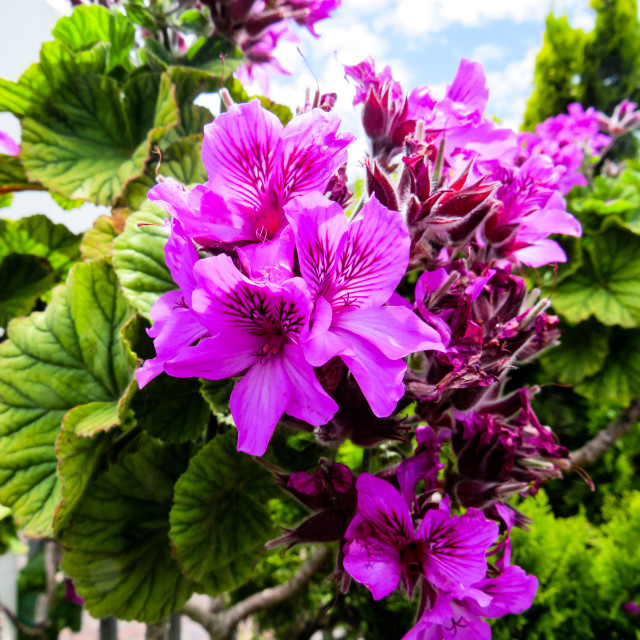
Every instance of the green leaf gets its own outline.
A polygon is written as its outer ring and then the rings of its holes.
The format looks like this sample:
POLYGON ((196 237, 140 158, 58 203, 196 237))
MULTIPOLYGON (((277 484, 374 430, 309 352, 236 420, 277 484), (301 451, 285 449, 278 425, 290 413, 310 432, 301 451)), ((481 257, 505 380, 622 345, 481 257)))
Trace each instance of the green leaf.
POLYGON ((62 42, 75 52, 81 52, 91 48, 100 43, 107 43, 111 45, 109 51, 107 71, 119 66, 127 66, 128 59, 135 42, 135 29, 124 15, 116 11, 110 11, 98 5, 76 7, 69 17, 64 17, 59 20, 52 31, 55 38, 62 42))
POLYGON ((236 427, 231 416, 229 406, 230 396, 234 387, 234 383, 233 379, 213 380, 200 379, 200 393, 209 406, 210 410, 216 417, 219 423, 225 424, 232 427, 236 427))
POLYGON ((52 268, 46 260, 35 256, 14 253, 5 257, 0 264, 0 326, 5 327, 12 318, 27 315, 34 307, 38 298, 53 286, 55 277, 52 268))
POLYGON ((161 374, 136 393, 131 405, 138 426, 153 436, 165 442, 172 443, 186 442, 201 437, 209 421, 211 412, 207 403, 200 394, 200 386, 197 379, 180 379, 161 374))
POLYGON ((114 241, 113 262, 125 296, 136 309, 146 316, 157 299, 163 294, 177 288, 165 263, 164 247, 169 236, 162 226, 166 213, 154 205, 146 204, 143 209, 129 216, 123 233, 114 241))
POLYGON ((244 56, 239 48, 227 41, 217 36, 201 37, 193 43, 184 55, 178 59, 178 64, 195 67, 206 71, 220 78, 224 72, 225 78, 231 75, 244 61, 244 56))
POLYGON ((143 174, 153 145, 167 130, 178 123, 178 113, 172 84, 166 74, 141 73, 133 77, 125 86, 123 92, 114 79, 89 73, 76 74, 65 79, 66 83, 57 97, 57 108, 48 113, 46 118, 25 118, 23 125, 23 153, 25 169, 30 179, 41 182, 49 189, 58 192, 69 199, 83 199, 106 205, 112 204, 123 192, 128 182, 143 174))
POLYGON ((640 396, 640 330, 630 330, 614 329, 610 340, 609 353, 603 366, 596 375, 586 378, 574 387, 575 391, 602 404, 610 403, 616 406, 628 406, 632 400, 640 396))
POLYGON ((217 75, 193 67, 173 66, 168 69, 169 76, 176 89, 176 100, 180 113, 180 124, 168 133, 165 140, 170 143, 193 134, 202 134, 204 125, 212 121, 214 117, 209 110, 204 107, 192 104, 194 100, 201 94, 214 92, 220 90, 221 80, 217 75))
POLYGON ((574 384, 589 376, 596 374, 602 368, 609 353, 609 343, 610 329, 593 320, 589 320, 573 327, 566 328, 562 333, 560 345, 550 349, 541 356, 540 360, 545 370, 557 381, 563 384, 574 384))
POLYGON ((54 192, 51 195, 53 199, 62 209, 67 210, 72 210, 77 208, 83 205, 84 201, 81 199, 77 199, 73 200, 54 192))
POLYGON ((88 403, 117 401, 128 387, 133 375, 131 358, 120 339, 120 329, 132 313, 120 292, 118 282, 112 269, 102 261, 76 265, 70 272, 66 285, 54 290, 52 301, 45 311, 10 322, 8 330, 8 340, 0 344, 0 491, 0 502, 12 508, 19 523, 28 535, 39 537, 51 534, 53 512, 60 499, 60 484, 56 476, 55 443, 59 433, 63 417, 70 409, 88 403))
POLYGON ((160 175, 173 178, 185 185, 197 183, 203 183, 207 181, 207 174, 203 164, 201 152, 203 141, 203 135, 194 135, 174 141, 163 153, 159 171, 160 175))
MULTIPOLYGON (((109 419, 105 425, 94 420, 94 427, 102 427, 103 431, 90 437, 78 435, 73 431, 75 422, 79 415, 84 414, 84 425, 88 423, 87 407, 108 403, 93 403, 72 409, 65 417, 65 427, 60 433, 56 442, 56 451, 59 462, 57 471, 61 486, 61 500, 57 506, 54 515, 54 526, 56 533, 67 526, 75 508, 99 466, 103 455, 111 441, 110 434, 103 432, 114 425, 109 419)), ((107 419, 109 412, 105 412, 107 419)))
POLYGON ((204 13, 196 9, 188 9, 179 15, 177 23, 181 30, 203 36, 211 29, 211 22, 204 13))
POLYGON ((3 194, 0 194, 0 208, 4 208, 10 206, 12 202, 13 197, 11 193, 7 193, 3 194))
POLYGON ((176 484, 174 502, 170 515, 171 529, 170 534, 177 558, 187 575, 198 582, 209 595, 219 592, 221 582, 229 589, 229 579, 243 581, 247 576, 246 571, 238 569, 247 567, 247 556, 257 554, 272 532, 272 522, 263 500, 273 496, 275 486, 269 474, 249 456, 236 451, 236 432, 231 430, 209 442, 190 462, 189 467, 176 484))
POLYGON ((46 258, 51 266, 62 273, 66 273, 71 266, 80 258, 79 251, 80 236, 73 233, 61 224, 55 224, 44 215, 39 214, 19 219, 18 221, 0 220, 0 258, 11 253, 29 254, 42 258, 46 258))
POLYGON ((153 68, 165 70, 168 66, 175 64, 175 60, 171 53, 159 41, 152 37, 145 39, 144 48, 144 54, 153 68))
POLYGON ((94 222, 93 227, 86 232, 82 237, 80 248, 81 255, 84 260, 97 260, 105 258, 111 260, 112 246, 115 239, 124 229, 126 218, 122 213, 115 212, 110 216, 105 215, 97 218, 94 222))
POLYGON ((84 598, 87 609, 95 617, 115 616, 120 619, 150 622, 164 618, 181 607, 191 595, 194 585, 184 577, 172 555, 168 537, 169 524, 168 519, 175 481, 186 468, 186 458, 183 452, 172 447, 164 447, 148 438, 137 452, 126 456, 88 486, 73 514, 73 522, 59 534, 65 551, 61 567, 73 581, 78 594, 84 598))
POLYGON ((593 314, 600 322, 610 326, 617 325, 629 328, 640 325, 640 238, 618 228, 613 228, 600 235, 589 239, 590 245, 586 247, 583 265, 579 271, 564 281, 557 287, 553 299, 553 305, 556 311, 573 323, 581 322, 593 314))
POLYGON ((132 2, 126 2, 124 5, 129 19, 134 23, 148 30, 154 31, 156 28, 156 22, 154 18, 147 9, 143 6, 138 5, 132 2))
POLYGON ((25 171, 19 156, 9 156, 0 154, 0 194, 4 194, 18 191, 33 190, 44 190, 43 186, 37 183, 31 182, 26 175, 25 171))

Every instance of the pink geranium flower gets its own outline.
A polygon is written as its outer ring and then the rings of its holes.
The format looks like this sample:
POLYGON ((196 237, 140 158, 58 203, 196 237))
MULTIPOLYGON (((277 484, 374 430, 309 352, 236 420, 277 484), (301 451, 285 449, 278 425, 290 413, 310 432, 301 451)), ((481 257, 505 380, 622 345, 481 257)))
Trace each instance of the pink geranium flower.
POLYGON ((317 194, 311 194, 293 200, 285 209, 295 234, 297 253, 302 277, 308 284, 315 308, 313 328, 304 345, 305 356, 313 366, 321 366, 335 356, 340 356, 352 373, 376 416, 383 417, 391 414, 404 393, 403 377, 407 367, 403 358, 411 353, 429 349, 444 350, 442 339, 437 331, 422 321, 410 308, 387 304, 404 274, 409 260, 409 234, 401 215, 384 207, 372 196, 359 213, 349 222, 340 206, 317 194))
POLYGON ((261 107, 258 99, 248 103, 233 105, 206 127, 202 158, 209 177, 208 183, 187 190, 175 181, 163 181, 150 191, 149 198, 179 218, 187 235, 206 246, 215 246, 220 243, 242 244, 249 259, 287 225, 282 207, 298 196, 315 191, 324 193, 331 177, 347 159, 346 149, 355 136, 338 133, 341 118, 317 108, 296 117, 284 127, 275 115, 261 107))

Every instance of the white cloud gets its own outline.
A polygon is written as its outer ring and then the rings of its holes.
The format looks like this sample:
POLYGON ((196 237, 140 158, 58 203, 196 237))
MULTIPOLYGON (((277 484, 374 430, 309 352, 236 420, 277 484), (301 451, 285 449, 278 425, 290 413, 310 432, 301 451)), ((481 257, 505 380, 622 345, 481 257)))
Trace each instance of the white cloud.
MULTIPOLYGON (((530 21, 542 22, 552 8, 552 3, 545 0, 397 0, 397 2, 388 4, 384 13, 377 18, 374 24, 379 28, 392 24, 399 31, 409 37, 413 37, 441 31, 452 25, 460 25, 470 27, 483 26, 495 20, 505 19, 518 23, 530 21)), ((556 4, 555 11, 560 14, 585 1, 583 0, 565 0, 556 4)))
POLYGON ((471 54, 471 60, 479 62, 484 66, 488 62, 496 60, 500 60, 504 58, 505 52, 503 48, 493 43, 486 43, 476 47, 471 54))
POLYGON ((490 94, 487 115, 500 112, 503 124, 517 130, 520 125, 527 101, 531 91, 535 61, 538 51, 538 46, 529 49, 523 59, 508 64, 502 71, 486 73, 490 94))

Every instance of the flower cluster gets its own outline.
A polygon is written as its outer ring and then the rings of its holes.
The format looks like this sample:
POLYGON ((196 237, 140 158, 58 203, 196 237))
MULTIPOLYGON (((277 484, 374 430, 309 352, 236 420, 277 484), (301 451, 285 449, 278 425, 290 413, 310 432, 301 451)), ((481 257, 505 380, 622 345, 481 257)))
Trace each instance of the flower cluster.
POLYGON ((230 409, 239 431, 238 449, 254 455, 262 455, 282 413, 317 426, 329 423, 339 406, 321 385, 313 369, 338 356, 350 371, 377 417, 390 416, 404 392, 405 356, 416 351, 445 349, 439 333, 410 309, 389 301, 408 267, 410 239, 400 214, 383 207, 373 195, 355 217, 348 221, 341 206, 323 195, 332 176, 344 164, 346 149, 353 136, 337 133, 340 119, 318 108, 295 118, 285 127, 256 101, 234 106, 205 128, 203 159, 211 180, 188 191, 174 181, 161 182, 148 196, 172 215, 171 236, 166 248, 167 262, 180 289, 162 296, 151 311, 157 357, 147 361, 137 377, 141 386, 163 371, 173 376, 218 379, 245 373, 231 395, 230 409), (200 260, 193 241, 212 256, 200 260))
POLYGON ((510 530, 527 522, 505 499, 535 494, 540 484, 570 468, 568 453, 537 418, 530 402, 537 388, 504 392, 510 370, 558 341, 558 319, 546 313, 549 302, 513 271, 523 265, 536 266, 567 259, 551 233, 581 234, 580 224, 566 210, 562 193, 575 182, 574 149, 591 154, 607 143, 592 126, 594 114, 573 109, 557 130, 548 122, 526 144, 512 131, 500 128, 484 116, 488 93, 481 65, 464 60, 443 98, 434 98, 428 86, 405 94, 388 69, 378 74, 371 59, 345 70, 356 83, 356 104, 360 104, 372 154, 365 160, 367 194, 352 206, 345 168, 347 148, 354 137, 339 131, 340 119, 331 111, 336 96, 326 96, 322 109, 308 109, 284 126, 257 101, 232 106, 204 129, 203 158, 209 181, 188 189, 173 180, 161 181, 148 196, 169 214, 166 260, 178 289, 163 295, 150 311, 156 355, 136 373, 141 386, 163 372, 174 377, 237 378, 229 403, 241 452, 262 456, 279 421, 314 433, 319 445, 337 446, 347 438, 362 448, 415 436, 413 454, 376 474, 359 473, 323 458, 315 470, 292 473, 274 469, 276 481, 313 513, 269 545, 342 540, 335 577, 344 592, 352 579, 364 583, 378 600, 401 586, 409 595, 422 594, 417 624, 406 639, 490 638, 485 619, 521 611, 531 605, 538 581, 510 563, 510 530), (544 137, 551 131, 558 132, 555 148, 544 137))

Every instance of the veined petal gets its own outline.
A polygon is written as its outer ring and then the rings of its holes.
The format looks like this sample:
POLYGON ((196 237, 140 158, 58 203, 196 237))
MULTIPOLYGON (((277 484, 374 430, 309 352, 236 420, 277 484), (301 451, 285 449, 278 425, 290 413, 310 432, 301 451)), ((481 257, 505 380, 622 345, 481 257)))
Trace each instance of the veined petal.
POLYGON ((308 339, 303 344, 304 356, 312 366, 322 366, 333 357, 339 355, 355 355, 354 350, 343 337, 330 330, 333 317, 333 311, 330 304, 323 296, 317 299, 313 326, 308 339))
POLYGON ((365 585, 372 593, 374 600, 382 599, 394 591, 400 582, 403 566, 400 552, 395 548, 375 538, 365 538, 358 540, 354 540, 345 545, 343 564, 344 568, 351 577, 365 585))
POLYGON ((341 206, 318 193, 311 193, 294 199, 285 206, 285 213, 295 233, 297 253, 302 277, 309 286, 310 292, 314 301, 327 289, 333 280, 338 260, 347 237, 348 223, 341 206))
POLYGON ((229 257, 225 255, 220 255, 198 261, 194 269, 198 285, 193 295, 192 305, 202 322, 213 334, 225 328, 232 329, 244 335, 273 335, 274 331, 280 333, 291 342, 303 341, 307 336, 311 302, 305 283, 299 278, 292 278, 280 284, 274 284, 267 282, 254 282, 248 279, 238 271, 229 257))
POLYGON ((251 210, 261 210, 267 189, 277 142, 283 128, 279 120, 275 115, 261 107, 259 100, 255 99, 248 103, 231 105, 226 113, 221 114, 211 123, 204 127, 203 159, 209 178, 212 189, 226 200, 234 201, 251 210))
POLYGON ((232 201, 226 199, 219 193, 213 191, 209 185, 198 185, 191 190, 188 199, 188 213, 184 212, 180 215, 186 232, 200 243, 206 246, 214 242, 258 241, 253 214, 249 214, 232 201))
POLYGON ((340 256, 333 285, 326 295, 336 311, 346 307, 361 307, 384 304, 388 300, 405 273, 408 264, 410 242, 409 233, 400 213, 388 210, 373 195, 349 225, 347 239, 340 256))
POLYGON ((190 238, 186 235, 180 222, 177 218, 173 218, 170 224, 171 228, 171 234, 164 248, 165 256, 165 261, 170 271, 173 280, 178 284, 188 304, 190 302, 191 294, 196 284, 193 272, 193 267, 199 258, 196 248, 190 238))
POLYGON ((357 480, 356 485, 358 495, 357 510, 358 515, 370 524, 376 530, 376 535, 389 543, 397 542, 401 544, 413 538, 413 526, 411 516, 406 502, 392 484, 369 473, 361 473, 357 480))
POLYGON ((468 587, 484 578, 487 570, 486 553, 488 549, 498 536, 499 530, 497 523, 487 520, 483 514, 475 509, 470 509, 462 516, 449 517, 447 509, 432 509, 427 512, 417 532, 417 536, 425 541, 426 555, 423 565, 426 577, 435 586, 444 590, 453 591, 460 585, 468 587))
POLYGON ((188 203, 189 191, 180 183, 173 179, 165 179, 150 189, 147 195, 148 199, 158 205, 173 217, 181 219, 185 212, 188 216, 188 203))
POLYGON ((481 607, 474 603, 469 604, 470 609, 478 616, 493 618, 500 617, 509 613, 521 613, 530 607, 537 591, 538 581, 535 576, 527 575, 519 566, 509 566, 499 576, 483 580, 474 586, 489 595, 492 599, 487 606, 481 607))
POLYGON ((456 75, 452 83, 448 88, 446 96, 452 101, 461 103, 473 110, 483 113, 489 97, 489 93, 483 69, 479 63, 470 61, 463 58, 460 62, 456 75))
POLYGON ((333 323, 333 327, 345 329, 368 340, 380 349, 385 356, 395 360, 406 356, 412 353, 425 350, 433 350, 444 351, 445 347, 438 332, 418 318, 411 310, 403 307, 384 306, 350 310, 338 314, 333 323))
POLYGON ((340 354, 343 360, 352 373, 369 404, 374 414, 378 417, 386 417, 392 414, 398 402, 404 394, 403 378, 407 367, 403 360, 393 360, 384 355, 380 350, 369 341, 350 331, 342 329, 332 329, 331 331, 354 351, 354 355, 340 354))
POLYGON ((293 231, 288 224, 277 233, 273 239, 258 243, 253 243, 236 250, 243 267, 254 280, 266 280, 273 283, 280 283, 293 277, 293 258, 295 243, 293 231))
POLYGON ((555 262, 566 262, 567 258, 566 254, 557 242, 549 239, 544 239, 538 241, 531 245, 515 251, 512 255, 516 257, 519 261, 531 267, 535 268, 555 262))
POLYGON ((290 382, 282 363, 282 357, 276 356, 263 359, 255 364, 235 387, 230 397, 230 410, 238 430, 238 450, 254 456, 262 456, 266 451, 269 441, 278 422, 290 401, 290 382))
POLYGON ((237 374, 254 365, 260 358, 260 354, 265 341, 262 337, 243 334, 240 341, 236 332, 224 331, 214 336, 204 338, 196 346, 183 348, 179 353, 165 364, 165 370, 169 375, 182 378, 193 377, 199 377, 212 380, 224 379, 237 374))
POLYGON ((189 307, 184 306, 184 297, 181 291, 173 291, 162 295, 154 304, 149 314, 154 324, 148 331, 149 336, 153 338, 156 357, 145 361, 143 368, 136 371, 136 376, 140 389, 163 371, 166 361, 176 356, 179 352, 207 334, 206 328, 199 322, 198 318, 189 307))
POLYGON ((356 138, 350 133, 336 133, 342 120, 336 115, 316 108, 309 112, 295 117, 288 123, 280 135, 273 163, 273 174, 270 187, 273 200, 281 206, 295 197, 314 191, 325 192, 327 184, 333 175, 347 160, 347 147, 356 138))
POLYGON ((328 423, 334 415, 338 409, 338 405, 327 393, 320 384, 311 365, 305 360, 300 345, 286 345, 283 350, 282 365, 290 383, 290 395, 289 402, 285 410, 287 414, 305 421, 314 426, 320 426, 328 423))

